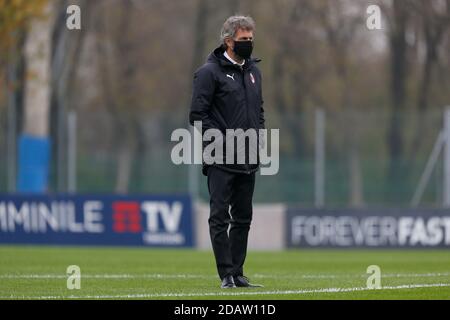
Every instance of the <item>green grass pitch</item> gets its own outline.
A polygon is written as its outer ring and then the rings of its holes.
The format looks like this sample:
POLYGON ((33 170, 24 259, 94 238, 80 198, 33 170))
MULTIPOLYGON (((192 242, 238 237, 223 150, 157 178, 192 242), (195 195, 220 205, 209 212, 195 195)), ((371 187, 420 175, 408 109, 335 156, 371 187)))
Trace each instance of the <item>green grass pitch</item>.
POLYGON ((253 251, 248 253, 245 272, 253 282, 263 284, 265 288, 251 289, 235 289, 221 290, 215 268, 213 254, 209 251, 135 248, 6 246, 0 246, 0 299, 227 299, 434 299, 450 299, 450 252, 446 250, 301 250, 277 252, 265 252, 253 251), (77 290, 67 290, 67 268, 71 264, 81 268, 81 288, 77 290), (368 289, 366 283, 369 276, 366 272, 368 265, 378 265, 381 269, 381 289, 368 289))

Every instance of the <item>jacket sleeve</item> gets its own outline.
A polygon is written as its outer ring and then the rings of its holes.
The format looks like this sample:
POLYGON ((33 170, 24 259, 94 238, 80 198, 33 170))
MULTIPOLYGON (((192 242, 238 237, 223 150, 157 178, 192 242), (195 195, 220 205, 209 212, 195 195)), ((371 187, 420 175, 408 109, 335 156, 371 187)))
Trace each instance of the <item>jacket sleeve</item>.
POLYGON ((260 112, 259 123, 260 129, 265 129, 265 124, 264 107, 264 102, 262 92, 262 87, 260 84, 260 93, 261 101, 260 112))
POLYGON ((215 80, 213 72, 209 68, 203 67, 194 72, 193 86, 193 90, 192 99, 189 117, 189 121, 191 125, 194 125, 194 121, 202 121, 202 125, 203 131, 215 127, 210 117, 210 110, 215 90, 215 80))

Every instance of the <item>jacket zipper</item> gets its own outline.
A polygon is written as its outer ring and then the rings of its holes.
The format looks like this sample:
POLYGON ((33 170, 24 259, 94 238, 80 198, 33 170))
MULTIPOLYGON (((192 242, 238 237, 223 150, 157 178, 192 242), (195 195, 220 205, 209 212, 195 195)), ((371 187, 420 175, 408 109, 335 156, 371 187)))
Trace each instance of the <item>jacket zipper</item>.
MULTIPOLYGON (((246 131, 249 127, 249 114, 248 99, 247 90, 246 86, 245 79, 246 74, 245 69, 242 69, 242 78, 244 91, 245 97, 246 118, 246 131)), ((249 166, 247 163, 248 160, 249 162, 249 159, 247 159, 246 164, 245 162, 246 173, 249 174, 250 174, 249 166)), ((246 149, 245 151, 247 151, 246 149)))

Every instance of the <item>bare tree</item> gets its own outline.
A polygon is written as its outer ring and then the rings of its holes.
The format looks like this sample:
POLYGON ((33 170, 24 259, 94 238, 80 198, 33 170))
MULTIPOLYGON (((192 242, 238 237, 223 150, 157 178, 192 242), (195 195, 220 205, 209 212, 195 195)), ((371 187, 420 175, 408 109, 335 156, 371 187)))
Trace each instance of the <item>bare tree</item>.
POLYGON ((47 137, 49 130, 48 119, 50 107, 51 83, 50 67, 51 57, 51 34, 54 21, 55 8, 53 1, 49 1, 44 10, 44 17, 36 18, 32 20, 25 40, 24 53, 26 64, 26 76, 24 110, 24 126, 23 131, 28 134, 38 136, 47 137))
POLYGON ((76 4, 80 6, 81 12, 83 13, 82 20, 84 25, 81 30, 71 31, 66 28, 66 21, 67 17, 66 10, 69 5, 74 2, 62 1, 58 1, 55 8, 56 16, 52 37, 51 85, 52 89, 51 103, 50 124, 51 135, 56 143, 54 144, 55 148, 52 149, 56 161, 57 177, 57 190, 64 191, 66 186, 66 169, 67 157, 66 146, 67 134, 66 129, 67 111, 71 107, 70 102, 73 98, 72 94, 77 71, 79 65, 80 53, 86 33, 88 29, 87 24, 93 3, 86 0, 79 0, 76 4))
MULTIPOLYGON (((358 6, 358 4, 342 1, 328 0, 323 2, 324 6, 318 8, 317 13, 326 35, 328 46, 330 50, 330 54, 336 73, 341 84, 341 100, 339 103, 341 110, 350 110, 354 107, 353 102, 353 84, 350 76, 352 72, 351 65, 351 56, 350 51, 355 38, 356 32, 364 22, 363 17, 359 14, 347 13, 352 6, 358 6)), ((349 149, 349 183, 350 187, 349 202, 351 206, 358 207, 364 205, 363 192, 363 184, 359 153, 359 135, 354 134, 358 126, 358 120, 350 116, 345 118, 345 123, 342 127, 349 149)), ((359 12, 362 10, 357 10, 354 12, 359 12)))
POLYGON ((193 59, 191 70, 191 75, 204 61, 204 54, 206 50, 206 46, 207 36, 208 28, 207 30, 208 21, 209 9, 207 0, 198 0, 197 3, 196 16, 195 20, 194 33, 193 59))
POLYGON ((403 116, 405 111, 407 94, 406 91, 406 84, 408 73, 408 47, 406 37, 408 23, 410 16, 410 11, 407 3, 400 1, 392 1, 392 4, 382 3, 382 8, 389 24, 390 64, 389 62, 391 111, 389 126, 387 137, 389 164, 388 174, 389 186, 395 186, 395 184, 402 175, 403 166, 401 160, 404 153, 404 141, 401 131, 404 124, 403 116))
MULTIPOLYGON (((117 170, 115 191, 119 193, 126 193, 129 189, 134 159, 137 151, 137 144, 140 138, 139 123, 133 110, 137 105, 137 98, 135 94, 135 77, 137 64, 129 60, 136 49, 136 44, 131 33, 132 23, 133 3, 129 0, 120 2, 119 22, 115 25, 109 25, 108 17, 105 13, 97 19, 96 26, 98 40, 97 45, 99 60, 99 73, 102 84, 103 96, 106 106, 114 121, 114 142, 117 158, 117 170)), ((97 10, 107 11, 107 7, 97 7, 97 10)))
POLYGON ((412 142, 410 160, 412 163, 416 158, 418 152, 423 143, 423 136, 424 124, 422 120, 429 106, 430 100, 430 93, 433 86, 434 76, 439 58, 438 56, 439 48, 445 39, 444 37, 449 35, 450 19, 450 1, 445 1, 433 0, 431 1, 420 0, 412 2, 414 12, 421 21, 425 54, 424 61, 422 65, 421 77, 419 81, 418 88, 417 108, 418 112, 417 123, 414 138, 412 142))
MULTIPOLYGON (((282 116, 291 137, 293 137, 294 154, 300 157, 304 155, 305 141, 304 126, 298 124, 300 118, 291 116, 291 113, 300 114, 304 111, 304 103, 306 99, 305 93, 308 91, 304 89, 305 82, 304 79, 305 75, 298 69, 294 72, 285 67, 290 60, 296 60, 299 64, 303 59, 304 53, 298 42, 292 39, 293 36, 292 29, 299 24, 304 23, 305 17, 308 13, 306 1, 294 1, 288 11, 289 13, 286 19, 280 19, 281 23, 277 29, 277 34, 275 35, 278 40, 277 48, 273 57, 273 62, 272 77, 277 80, 273 83, 274 89, 274 106, 280 115, 282 116), (290 82, 294 86, 292 91, 293 99, 292 106, 289 106, 286 88, 290 82)), ((298 37, 298 33, 294 36, 298 37)))

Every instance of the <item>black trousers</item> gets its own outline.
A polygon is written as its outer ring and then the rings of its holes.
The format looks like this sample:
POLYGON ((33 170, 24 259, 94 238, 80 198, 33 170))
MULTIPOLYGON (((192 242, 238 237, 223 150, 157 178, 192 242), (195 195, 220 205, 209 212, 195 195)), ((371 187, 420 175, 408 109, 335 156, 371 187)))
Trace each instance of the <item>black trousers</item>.
POLYGON ((249 174, 232 173, 215 167, 209 167, 207 172, 208 182, 208 187, 210 195, 210 208, 209 227, 211 240, 216 262, 218 273, 221 279, 228 275, 238 276, 243 274, 243 266, 245 261, 247 250, 248 235, 252 218, 252 200, 255 183, 255 173, 249 174))

